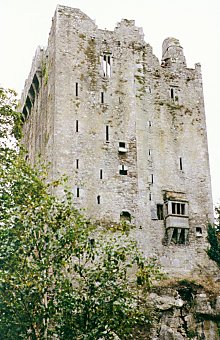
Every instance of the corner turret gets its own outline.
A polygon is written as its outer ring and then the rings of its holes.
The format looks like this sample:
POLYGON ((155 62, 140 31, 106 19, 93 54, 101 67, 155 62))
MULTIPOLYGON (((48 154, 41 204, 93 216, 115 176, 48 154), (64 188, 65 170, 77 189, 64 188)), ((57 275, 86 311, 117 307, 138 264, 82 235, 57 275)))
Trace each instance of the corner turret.
POLYGON ((171 37, 164 39, 164 41, 162 47, 162 64, 160 64, 164 67, 171 67, 175 65, 177 67, 186 67, 186 61, 185 57, 183 53, 183 49, 178 39, 171 37))

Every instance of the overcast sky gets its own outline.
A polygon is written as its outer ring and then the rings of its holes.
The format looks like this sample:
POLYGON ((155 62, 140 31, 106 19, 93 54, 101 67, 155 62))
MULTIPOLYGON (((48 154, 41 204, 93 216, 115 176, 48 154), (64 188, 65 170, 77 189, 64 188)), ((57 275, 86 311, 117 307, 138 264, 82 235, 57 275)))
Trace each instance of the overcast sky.
MULTIPOLYGON (((137 26, 143 27, 146 42, 150 43, 156 56, 161 60, 161 48, 163 40, 169 36, 177 37, 184 49, 188 67, 194 67, 194 63, 201 62, 202 68, 208 136, 213 195, 214 203, 220 202, 220 111, 218 103, 220 99, 220 87, 217 81, 220 77, 220 27, 220 8, 219 0, 110 0, 60 0, 59 4, 79 8, 94 20, 99 27, 113 30, 117 22, 123 18, 135 20, 137 26)), ((57 4, 57 0, 0 0, 0 86, 14 88, 20 95, 29 72, 33 56, 38 45, 46 46, 52 18, 57 4)))

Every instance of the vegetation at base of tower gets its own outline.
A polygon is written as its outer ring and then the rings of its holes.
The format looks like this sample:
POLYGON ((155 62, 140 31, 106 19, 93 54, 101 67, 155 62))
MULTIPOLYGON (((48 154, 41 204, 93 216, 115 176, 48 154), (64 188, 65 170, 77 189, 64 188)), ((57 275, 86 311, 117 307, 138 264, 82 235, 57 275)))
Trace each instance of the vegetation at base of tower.
POLYGON ((207 253, 210 258, 211 259, 216 262, 219 268, 220 268, 220 207, 216 207, 217 221, 219 222, 215 225, 213 225, 209 224, 208 229, 208 234, 207 238, 209 242, 210 246, 208 250, 207 249, 207 253))
POLYGON ((0 268, 0 338, 5 339, 102 339, 141 339, 142 332, 149 330, 151 319, 151 311, 146 305, 146 297, 152 284, 152 280, 157 280, 162 276, 154 259, 145 260, 139 252, 136 244, 127 233, 106 231, 94 226, 85 219, 80 212, 75 209, 73 196, 66 188, 65 178, 48 184, 45 180, 47 175, 45 169, 32 168, 25 160, 24 151, 16 145, 12 147, 6 140, 10 130, 13 135, 20 125, 19 114, 16 113, 14 102, 10 103, 10 93, 2 89, 0 93, 0 107, 1 117, 8 116, 7 125, 1 132, 2 142, 0 146, 0 268), (58 199, 50 193, 59 185, 63 185, 64 191, 63 199, 58 199), (14 129, 14 122, 19 126, 14 129))

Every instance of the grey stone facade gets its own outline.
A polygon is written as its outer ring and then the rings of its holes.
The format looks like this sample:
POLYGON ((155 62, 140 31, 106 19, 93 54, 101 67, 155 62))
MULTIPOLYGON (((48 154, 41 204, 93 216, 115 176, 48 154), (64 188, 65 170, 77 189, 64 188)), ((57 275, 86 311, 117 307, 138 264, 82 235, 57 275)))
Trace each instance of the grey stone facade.
POLYGON ((187 273, 193 271, 200 266, 210 266, 204 250, 207 248, 206 229, 208 221, 212 220, 212 201, 201 71, 200 65, 196 64, 195 69, 187 68, 183 50, 178 40, 173 38, 167 38, 163 44, 162 63, 154 56, 151 46, 145 42, 142 30, 135 26, 134 20, 122 20, 113 31, 99 29, 92 20, 78 9, 58 6, 54 16, 47 49, 38 49, 23 94, 21 102, 24 115, 24 142, 28 150, 31 161, 40 153, 45 161, 50 162, 50 177, 55 178, 63 173, 69 176, 77 207, 84 208, 87 216, 93 220, 108 223, 117 223, 124 219, 129 220, 135 227, 133 231, 145 255, 156 255, 169 273, 187 273))

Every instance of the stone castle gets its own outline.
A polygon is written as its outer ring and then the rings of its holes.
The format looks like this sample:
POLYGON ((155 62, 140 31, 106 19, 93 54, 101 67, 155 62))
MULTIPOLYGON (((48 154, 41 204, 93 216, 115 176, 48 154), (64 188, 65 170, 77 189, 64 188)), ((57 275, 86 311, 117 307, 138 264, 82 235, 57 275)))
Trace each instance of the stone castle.
POLYGON ((85 209, 85 214, 93 220, 109 224, 125 220, 135 226, 133 232, 145 255, 156 255, 168 272, 187 274, 198 268, 208 266, 206 232, 207 224, 212 218, 212 200, 201 72, 200 64, 196 64, 194 68, 188 68, 181 44, 174 38, 165 39, 162 46, 162 63, 153 54, 151 46, 145 42, 142 30, 136 26, 133 20, 122 20, 113 31, 99 29, 90 18, 80 10, 58 5, 53 20, 47 49, 38 48, 24 90, 21 101, 24 120, 24 142, 28 150, 29 158, 33 161, 36 155, 40 154, 46 162, 50 162, 50 177, 56 178, 62 174, 68 174, 77 207, 85 209))

